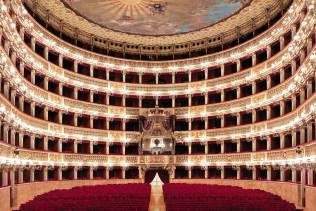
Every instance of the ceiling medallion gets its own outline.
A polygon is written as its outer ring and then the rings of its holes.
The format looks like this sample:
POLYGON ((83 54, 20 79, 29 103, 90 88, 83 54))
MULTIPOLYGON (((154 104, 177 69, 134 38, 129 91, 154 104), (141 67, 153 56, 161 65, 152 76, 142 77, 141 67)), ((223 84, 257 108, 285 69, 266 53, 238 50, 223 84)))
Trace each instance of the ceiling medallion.
POLYGON ((64 0, 65 4, 79 15, 95 23, 112 30, 131 34, 150 35, 168 35, 191 32, 210 26, 229 17, 251 3, 251 0, 170 0, 88 0, 64 0))

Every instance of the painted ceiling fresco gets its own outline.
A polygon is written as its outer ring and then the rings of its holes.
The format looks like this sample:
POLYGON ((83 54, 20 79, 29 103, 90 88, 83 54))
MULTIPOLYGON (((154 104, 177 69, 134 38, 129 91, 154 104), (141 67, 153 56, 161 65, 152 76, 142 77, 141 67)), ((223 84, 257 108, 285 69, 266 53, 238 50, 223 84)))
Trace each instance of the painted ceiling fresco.
POLYGON ((234 14, 251 2, 251 0, 159 0, 76 0, 62 0, 65 4, 79 15, 95 23, 107 28, 114 30, 133 34, 152 35, 167 35, 188 32, 198 30, 202 28, 207 27, 228 17, 234 14))

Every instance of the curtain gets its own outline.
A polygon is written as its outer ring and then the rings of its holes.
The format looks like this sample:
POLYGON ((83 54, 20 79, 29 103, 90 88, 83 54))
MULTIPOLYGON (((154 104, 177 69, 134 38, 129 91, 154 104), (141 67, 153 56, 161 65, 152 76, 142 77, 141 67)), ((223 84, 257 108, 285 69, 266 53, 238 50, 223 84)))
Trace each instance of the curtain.
POLYGON ((158 175, 163 183, 169 183, 169 174, 167 170, 148 170, 147 172, 146 170, 145 177, 145 183, 150 184, 153 180, 157 172, 158 174, 158 175))
POLYGON ((166 184, 164 183, 169 183, 169 174, 167 170, 158 170, 158 175, 163 183, 166 184))
POLYGON ((145 177, 145 183, 150 184, 153 180, 156 174, 156 171, 154 170, 148 170, 147 172, 146 170, 145 177))

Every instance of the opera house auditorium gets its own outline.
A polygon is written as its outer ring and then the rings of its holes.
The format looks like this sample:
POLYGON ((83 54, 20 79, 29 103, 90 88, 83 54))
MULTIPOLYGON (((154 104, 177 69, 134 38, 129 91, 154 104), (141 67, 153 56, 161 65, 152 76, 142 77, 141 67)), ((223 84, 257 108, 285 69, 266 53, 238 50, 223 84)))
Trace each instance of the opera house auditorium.
POLYGON ((0 211, 230 211, 316 211, 316 0, 310 0, 0 0, 0 211))

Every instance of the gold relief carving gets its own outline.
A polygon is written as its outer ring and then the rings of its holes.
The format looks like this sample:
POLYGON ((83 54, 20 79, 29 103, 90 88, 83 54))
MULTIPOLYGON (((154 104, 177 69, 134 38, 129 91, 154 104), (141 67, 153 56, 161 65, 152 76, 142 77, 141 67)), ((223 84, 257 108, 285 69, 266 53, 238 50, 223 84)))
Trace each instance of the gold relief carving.
POLYGON ((260 124, 255 124, 251 126, 251 131, 253 132, 257 132, 264 131, 266 128, 266 124, 264 123, 258 123, 260 124))
POLYGON ((205 86, 206 84, 204 81, 202 82, 190 83, 189 86, 189 88, 194 89, 200 89, 200 88, 205 86))
POLYGON ((121 114, 125 113, 125 108, 123 107, 109 107, 109 113, 119 115, 117 114, 121 114))
POLYGON ((311 145, 307 146, 305 148, 305 156, 309 157, 312 156, 316 155, 316 144, 311 145))
POLYGON ((189 110, 189 108, 175 108, 175 115, 181 115, 179 116, 187 114, 189 110))
POLYGON ((140 156, 139 159, 139 163, 142 164, 146 163, 146 157, 144 156, 140 156))
POLYGON ((183 164, 188 162, 188 160, 189 156, 176 156, 176 160, 175 163, 178 164, 183 164))
POLYGON ((129 164, 137 164, 138 162, 138 156, 125 156, 125 161, 129 164))
POLYGON ((44 62, 47 61, 41 57, 32 51, 31 51, 34 57, 35 56, 36 56, 38 60, 39 61, 43 61, 42 64, 43 65, 48 67, 48 72, 54 72, 59 75, 63 76, 64 74, 64 70, 60 67, 56 65, 54 65, 48 62, 44 62))
POLYGON ((48 99, 48 100, 52 101, 58 104, 63 104, 64 100, 66 101, 68 99, 64 98, 63 98, 57 95, 50 93, 49 92, 48 99))
POLYGON ((63 159, 64 155, 56 153, 48 153, 48 161, 52 161, 56 162, 64 160, 63 159))
POLYGON ((12 151, 11 147, 4 145, 0 144, 0 156, 7 157, 11 157, 12 155, 12 151))
POLYGON ((204 107, 206 106, 197 106, 195 107, 190 107, 189 110, 191 114, 195 114, 196 115, 200 114, 200 112, 204 111, 204 107))
POLYGON ((110 156, 109 158, 109 162, 110 161, 114 164, 122 164, 120 163, 124 161, 124 156, 110 156))
POLYGON ((266 153, 252 153, 251 156, 251 160, 254 161, 264 161, 266 158, 266 153))
POLYGON ((129 115, 133 116, 140 115, 140 109, 136 108, 126 108, 126 114, 129 115))
POLYGON ((145 156, 145 163, 156 164, 165 164, 169 163, 169 159, 168 156, 145 156))
POLYGON ((264 93, 259 93, 261 94, 251 96, 251 103, 255 103, 262 102, 266 100, 266 92, 262 92, 264 93))
POLYGON ((64 128, 62 126, 57 124, 53 124, 49 123, 48 125, 48 129, 49 131, 58 132, 62 132, 62 128, 64 128))
POLYGON ((204 155, 199 155, 197 156, 192 156, 190 157, 192 162, 196 163, 200 163, 205 160, 206 156, 204 155))

